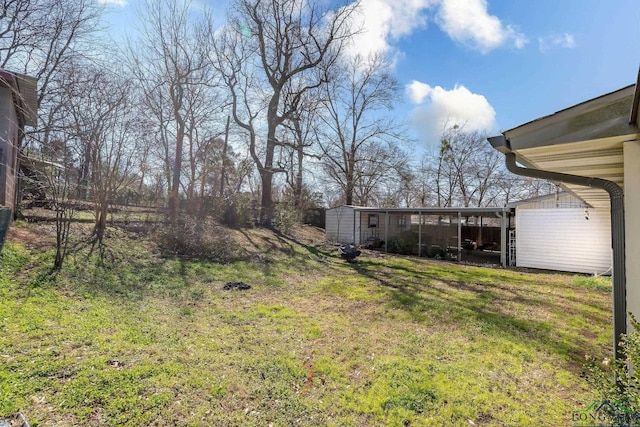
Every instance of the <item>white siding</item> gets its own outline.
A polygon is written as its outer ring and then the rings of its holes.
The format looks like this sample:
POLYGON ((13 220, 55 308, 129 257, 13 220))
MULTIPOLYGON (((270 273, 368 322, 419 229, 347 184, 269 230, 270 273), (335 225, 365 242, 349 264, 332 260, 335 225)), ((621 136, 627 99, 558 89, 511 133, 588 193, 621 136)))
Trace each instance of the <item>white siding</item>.
POLYGON ((640 141, 628 141, 624 143, 624 180, 625 194, 624 201, 625 205, 626 267, 626 292, 627 310, 632 312, 638 318, 640 318, 640 197, 640 141))
POLYGON ((517 209, 531 209, 554 208, 583 208, 587 205, 581 200, 569 193, 563 193, 552 195, 543 198, 529 201, 530 202, 525 201, 517 203, 517 209))
POLYGON ((325 231, 327 240, 342 243, 359 243, 356 241, 354 242, 354 208, 350 206, 340 206, 340 207, 328 209, 326 212, 325 231))
POLYGON ((585 209, 567 208, 561 209, 516 209, 516 266, 534 268, 594 274, 600 274, 608 271, 612 264, 612 259, 610 229, 610 213, 605 210, 587 209, 589 220, 585 220, 585 209))

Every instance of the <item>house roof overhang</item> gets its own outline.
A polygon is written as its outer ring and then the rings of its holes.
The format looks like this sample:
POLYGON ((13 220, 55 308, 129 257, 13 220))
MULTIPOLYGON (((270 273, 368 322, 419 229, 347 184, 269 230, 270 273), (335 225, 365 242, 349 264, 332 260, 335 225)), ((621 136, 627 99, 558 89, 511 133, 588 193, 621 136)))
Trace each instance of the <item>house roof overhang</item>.
MULTIPOLYGON (((640 140, 638 121, 640 97, 639 84, 634 84, 527 123, 507 131, 501 135, 489 139, 494 148, 504 153, 515 152, 518 163, 530 168, 581 176, 599 178, 614 182, 624 189, 623 146, 625 142, 640 140)), ((609 196, 604 190, 565 183, 561 183, 564 188, 594 207, 607 207, 609 203, 609 196)))
POLYGON ((0 69, 0 86, 6 87, 12 90, 15 105, 21 125, 36 126, 37 122, 37 111, 38 107, 37 92, 37 79, 33 77, 21 74, 8 72, 0 69))

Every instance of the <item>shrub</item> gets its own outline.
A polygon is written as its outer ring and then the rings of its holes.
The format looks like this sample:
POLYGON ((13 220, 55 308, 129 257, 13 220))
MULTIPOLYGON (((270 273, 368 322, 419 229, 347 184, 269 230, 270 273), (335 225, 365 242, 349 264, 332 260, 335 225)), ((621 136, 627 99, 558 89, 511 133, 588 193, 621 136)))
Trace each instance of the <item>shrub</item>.
POLYGON ((252 200, 250 195, 243 193, 239 193, 226 197, 222 202, 222 206, 220 207, 221 215, 221 223, 233 228, 241 228, 254 225, 257 220, 257 214, 254 201, 252 200))
POLYGON ((418 246, 418 235, 410 231, 402 233, 399 237, 395 238, 390 238, 387 243, 387 250, 388 252, 406 255, 416 255, 418 246))
POLYGON ((176 256, 185 258, 206 260, 223 263, 232 261, 241 257, 241 249, 232 241, 229 231, 210 220, 202 220, 198 221, 190 217, 184 217, 171 224, 167 225, 157 236, 157 243, 162 256, 176 256))
POLYGON ((444 259, 446 256, 446 250, 440 246, 438 245, 431 245, 429 248, 428 246, 427 255, 429 258, 444 259))
POLYGON ((301 224, 301 216, 299 210, 294 206, 283 203, 276 204, 274 215, 272 219, 272 227, 285 234, 290 232, 294 226, 301 224))
MULTIPOLYGON (((608 369, 608 361, 603 362, 604 367, 593 359, 589 358, 585 367, 584 376, 588 383, 595 388, 599 398, 616 404, 627 414, 635 416, 640 415, 640 325, 633 315, 629 312, 633 331, 624 336, 620 344, 622 357, 618 360, 613 361, 608 369)), ((628 420, 618 419, 623 424, 628 424, 628 420)))

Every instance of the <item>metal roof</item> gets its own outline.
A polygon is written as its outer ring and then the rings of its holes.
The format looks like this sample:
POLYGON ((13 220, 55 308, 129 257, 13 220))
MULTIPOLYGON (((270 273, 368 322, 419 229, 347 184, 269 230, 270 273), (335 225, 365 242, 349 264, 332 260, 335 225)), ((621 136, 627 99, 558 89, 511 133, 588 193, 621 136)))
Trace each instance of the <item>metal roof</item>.
POLYGON ((456 214, 458 213, 470 215, 493 214, 506 212, 510 212, 512 210, 507 207, 426 207, 404 208, 393 208, 371 207, 367 207, 348 205, 342 205, 342 206, 331 208, 328 210, 345 207, 354 209, 355 211, 368 212, 379 212, 400 213, 419 214, 417 213, 428 214, 456 214))

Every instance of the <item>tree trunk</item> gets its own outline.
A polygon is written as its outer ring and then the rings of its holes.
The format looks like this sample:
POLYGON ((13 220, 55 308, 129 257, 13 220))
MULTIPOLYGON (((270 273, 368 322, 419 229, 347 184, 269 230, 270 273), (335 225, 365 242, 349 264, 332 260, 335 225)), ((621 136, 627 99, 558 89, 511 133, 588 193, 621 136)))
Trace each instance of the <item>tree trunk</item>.
MULTIPOLYGON (((182 100, 177 98, 173 86, 170 91, 173 99, 174 99, 174 118, 177 124, 176 143, 175 157, 173 166, 172 175, 171 190, 169 202, 169 213, 171 222, 176 221, 178 215, 179 191, 182 162, 182 155, 185 130, 184 120, 179 111, 182 100)), ((181 94, 181 88, 177 87, 180 94, 181 94)))
POLYGON ((295 119, 294 123, 297 139, 297 170, 294 187, 294 204, 299 209, 299 213, 301 218, 304 216, 304 212, 302 211, 303 175, 304 147, 304 140, 303 133, 299 119, 295 119))
POLYGON ((346 182, 345 197, 345 201, 346 205, 353 205, 353 196, 355 185, 355 148, 352 147, 348 160, 347 165, 346 182))
POLYGON ((79 179, 77 192, 78 194, 78 198, 85 201, 88 197, 89 176, 90 170, 90 163, 92 158, 91 154, 91 145, 87 144, 84 151, 83 160, 81 171, 79 179))
POLYGON ((261 184, 262 188, 261 195, 261 202, 260 223, 262 226, 269 227, 272 225, 272 219, 275 211, 275 207, 272 198, 272 183, 273 173, 269 170, 263 170, 260 172, 261 178, 261 184))
POLYGON ((94 227, 93 233, 98 243, 101 244, 103 240, 105 229, 106 231, 106 226, 108 211, 108 202, 105 200, 101 200, 100 205, 97 210, 96 214, 96 221, 94 227))
POLYGON ((224 195, 224 188, 226 177, 227 154, 228 146, 228 141, 230 126, 230 115, 228 115, 226 123, 224 140, 222 157, 222 161, 220 179, 219 196, 221 199, 224 195))
POLYGON ((297 172, 295 181, 294 196, 294 202, 296 207, 300 209, 300 214, 302 214, 302 207, 303 203, 302 199, 303 187, 303 163, 304 157, 303 146, 299 145, 297 148, 297 172))
POLYGON ((277 108, 279 104, 279 93, 276 92, 271 99, 269 105, 267 119, 268 123, 267 140, 264 167, 259 172, 261 176, 262 191, 261 204, 261 217, 260 224, 269 228, 272 224, 272 219, 275 211, 272 196, 273 175, 274 171, 273 166, 273 160, 275 152, 276 140, 276 130, 278 125, 277 120, 277 108))

